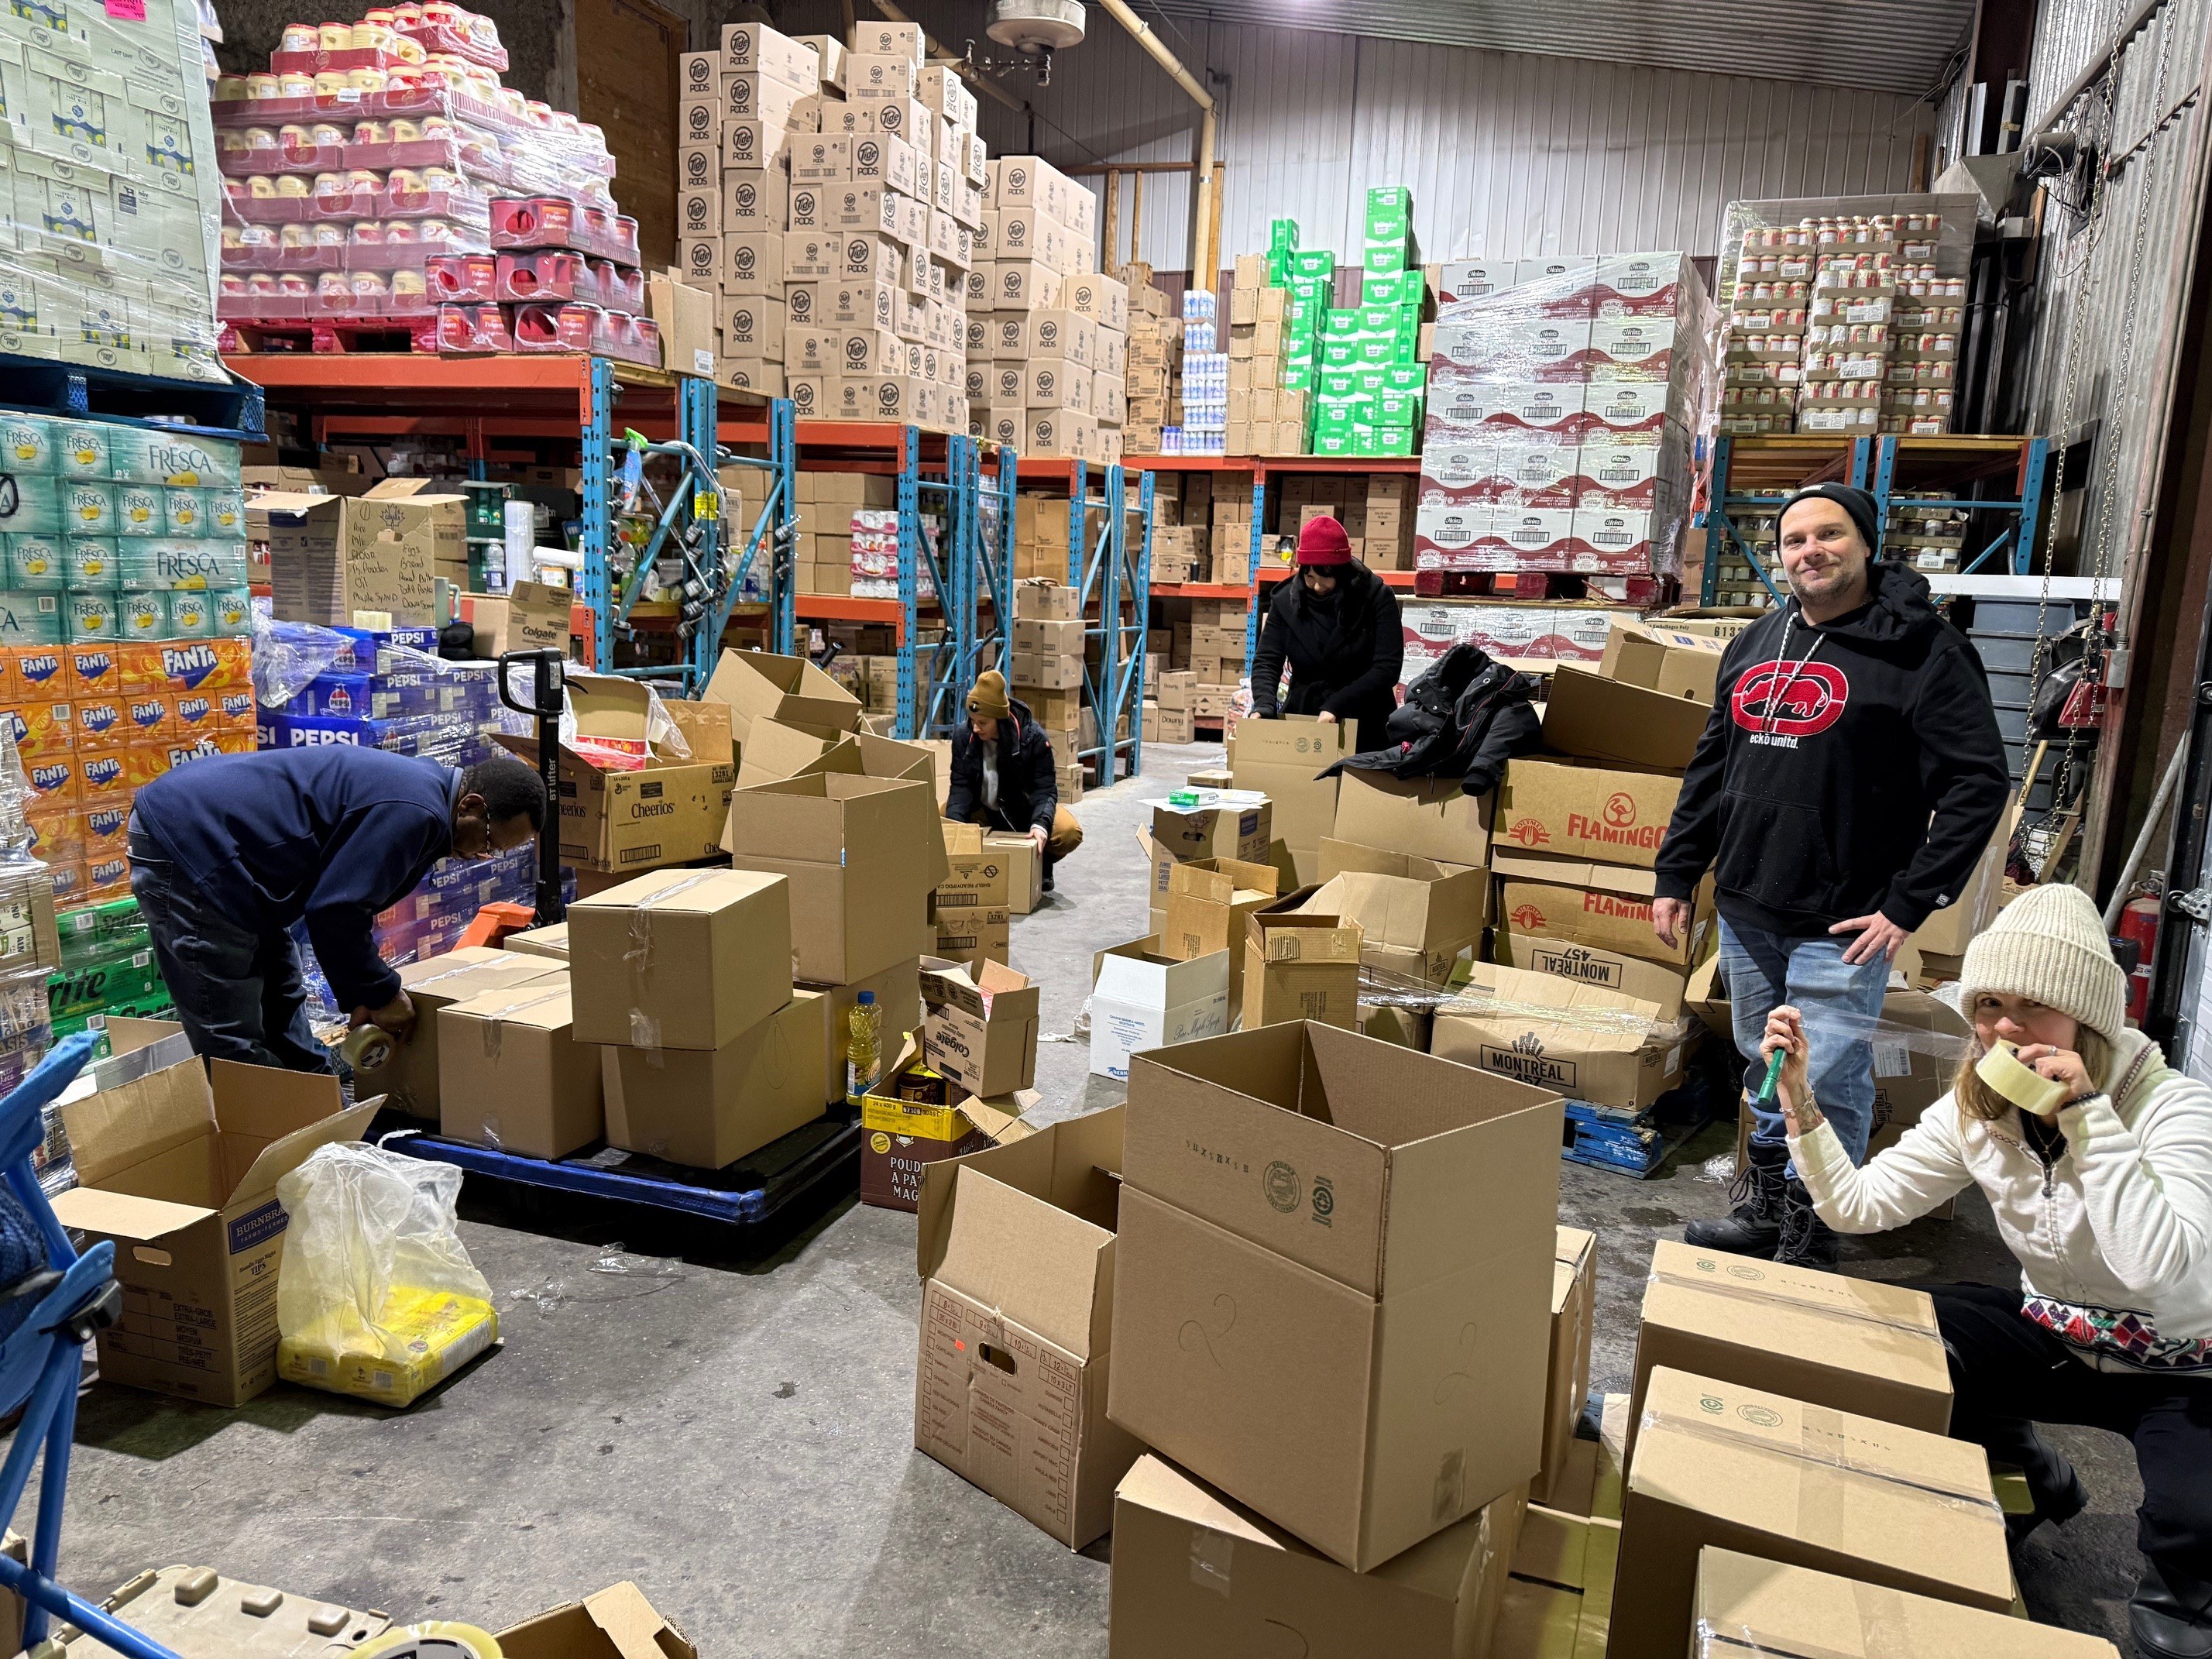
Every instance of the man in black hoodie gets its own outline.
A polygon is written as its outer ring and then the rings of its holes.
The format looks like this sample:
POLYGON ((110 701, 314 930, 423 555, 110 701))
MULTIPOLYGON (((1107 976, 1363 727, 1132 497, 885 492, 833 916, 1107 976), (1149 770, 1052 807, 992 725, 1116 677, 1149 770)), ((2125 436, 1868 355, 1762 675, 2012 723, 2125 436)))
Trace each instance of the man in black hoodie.
POLYGON ((1059 803, 1054 750, 1028 706, 1010 696, 1004 676, 995 670, 981 673, 965 701, 969 719, 954 734, 945 817, 951 821, 978 823, 995 832, 1029 836, 1045 860, 1042 885, 1047 892, 1054 890, 1054 865, 1081 845, 1084 833, 1076 817, 1059 803))
MULTIPOLYGON (((1965 636, 1934 612, 1926 581, 1905 565, 1872 562, 1878 507, 1867 491, 1829 483, 1798 492, 1780 514, 1780 562, 1793 598, 1739 635, 1723 659, 1713 714, 1694 753, 1657 859, 1654 929, 1670 948, 1688 926, 1693 892, 1709 866, 1716 872, 1721 957, 1750 1105, 1765 1080, 1758 1047, 1770 1012, 1783 1004, 1822 1011, 1810 1060, 1812 1091, 1855 1161, 1863 1159, 1874 1103, 1871 1039, 1897 947, 1935 911, 1954 902, 1989 842, 2009 791, 2002 747, 1982 666, 1965 636)), ((1833 1266, 1837 1244, 1790 1170, 1780 1110, 1753 1107, 1755 1124, 1736 1210, 1723 1221, 1692 1223, 1685 1237, 1692 1244, 1816 1267, 1833 1266)))

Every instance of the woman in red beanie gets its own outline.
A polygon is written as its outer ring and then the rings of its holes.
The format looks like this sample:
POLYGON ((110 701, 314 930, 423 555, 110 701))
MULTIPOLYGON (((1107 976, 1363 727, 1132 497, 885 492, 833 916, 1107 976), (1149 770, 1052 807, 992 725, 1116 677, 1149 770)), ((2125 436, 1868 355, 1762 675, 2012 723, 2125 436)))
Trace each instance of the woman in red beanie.
POLYGON ((1404 649, 1395 594, 1352 554, 1346 532, 1336 518, 1321 516, 1304 524, 1298 540, 1297 578, 1276 586, 1258 642, 1251 679, 1254 713, 1264 720, 1291 713, 1354 725, 1353 748, 1363 751, 1384 745, 1384 724, 1395 707, 1404 649), (1287 693, 1281 684, 1286 664, 1291 676, 1287 693))

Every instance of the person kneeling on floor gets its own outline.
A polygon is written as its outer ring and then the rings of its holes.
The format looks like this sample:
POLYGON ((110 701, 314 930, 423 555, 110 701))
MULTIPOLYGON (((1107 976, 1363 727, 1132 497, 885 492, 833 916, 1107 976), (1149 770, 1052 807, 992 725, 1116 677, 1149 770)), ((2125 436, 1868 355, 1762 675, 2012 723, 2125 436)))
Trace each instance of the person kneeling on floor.
POLYGON ((2148 1564, 2130 1608, 2133 1637, 2145 1659, 2204 1659, 2212 1655, 2212 1090, 2169 1067, 2155 1042, 2124 1024, 2125 982, 2092 901, 2075 887, 2033 887, 1967 947, 1960 1003, 1976 1033, 1952 1088, 1893 1146, 1856 1170, 1808 1088, 1807 1034, 1798 1009, 1778 1007, 1767 1025, 1761 1053, 1786 1055, 1778 1083, 1790 1155, 1823 1222, 1844 1233, 1892 1230, 1925 1214, 1969 1185, 1979 1185, 2021 1270, 2021 1286, 1929 1285, 1955 1388, 1951 1432, 2024 1469, 2035 1510, 2011 1522, 2016 1539, 2045 1520, 2065 1522, 2087 1499, 2072 1465, 2037 1434, 2038 1422, 2099 1426, 2132 1440, 2143 1483, 2137 1542, 2148 1564), (2025 1110, 1984 1079, 1977 1066, 2000 1042, 2052 1089, 2042 1111, 2025 1110))
POLYGON ((1043 890, 1054 889, 1054 866, 1081 846, 1084 833, 1075 816, 1060 805, 1055 755, 1050 740, 1025 704, 1010 696, 1003 674, 992 670, 981 674, 965 699, 969 720, 954 734, 945 817, 957 822, 981 824, 991 831, 1029 836, 1044 857, 1043 890))

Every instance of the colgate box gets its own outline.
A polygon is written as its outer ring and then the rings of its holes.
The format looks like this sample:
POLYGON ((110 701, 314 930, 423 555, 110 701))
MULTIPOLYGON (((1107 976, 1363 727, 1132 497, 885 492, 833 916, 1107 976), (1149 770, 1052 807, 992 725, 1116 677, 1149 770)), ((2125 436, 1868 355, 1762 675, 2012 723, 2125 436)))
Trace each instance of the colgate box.
POLYGON ((1507 442, 1577 444, 1586 424, 1585 400, 1589 389, 1577 384, 1541 384, 1524 381, 1504 384, 1484 382, 1439 384, 1431 387, 1427 402, 1427 435, 1447 445, 1507 442))

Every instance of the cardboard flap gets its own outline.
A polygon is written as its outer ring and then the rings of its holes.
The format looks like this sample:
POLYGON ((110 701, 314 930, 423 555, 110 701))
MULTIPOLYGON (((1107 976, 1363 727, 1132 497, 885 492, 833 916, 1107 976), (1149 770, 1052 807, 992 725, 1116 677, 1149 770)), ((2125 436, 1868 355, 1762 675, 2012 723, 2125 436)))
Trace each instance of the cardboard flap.
POLYGON ((210 1208, 131 1195, 125 1193, 78 1187, 54 1195, 52 1204, 56 1216, 64 1226, 119 1239, 151 1242, 188 1228, 214 1212, 210 1208))
POLYGON ((1571 857, 1556 857, 1542 854, 1510 851, 1500 847, 1493 851, 1492 864, 1492 873, 1505 880, 1540 882, 1577 889, 1610 892, 1647 900, 1656 896, 1656 875, 1653 869, 1605 863, 1571 857))
POLYGON ((625 1580, 578 1603, 570 1603, 498 1632, 497 1638, 507 1659, 697 1659, 697 1649, 653 1608, 635 1584, 625 1580))
POLYGON ((1554 673, 1541 728, 1545 745, 1560 753, 1584 758, 1678 771, 1688 767, 1711 710, 1700 702, 1606 678, 1586 667, 1563 662, 1554 673))
POLYGON ((860 761, 860 769, 865 775, 893 780, 927 781, 936 789, 937 757, 931 746, 884 737, 864 731, 852 734, 860 761))
MULTIPOLYGON (((173 1155, 215 1132, 215 1104, 206 1073, 196 1058, 167 1067, 147 1077, 63 1104, 61 1110, 80 1183, 86 1187, 127 1187, 126 1170, 173 1155)), ((207 1191, 204 1201, 217 1206, 222 1195, 207 1191)))
POLYGON ((335 1074, 306 1073, 217 1059, 208 1063, 216 1122, 224 1133, 250 1136, 269 1140, 322 1120, 344 1108, 343 1088, 335 1074))
POLYGON ((1642 1048, 1660 1012, 1659 1005, 1549 975, 1479 962, 1473 966, 1466 1004, 1446 1003, 1438 1009, 1439 1015, 1469 1018, 1498 1026, 1571 1032, 1577 1046, 1586 1052, 1632 1052, 1642 1048))
POLYGON ((973 1165, 1001 1184, 1056 1206, 1110 1232, 1117 1218, 1124 1109, 1116 1106, 1048 1125, 1018 1139, 926 1168, 918 1212, 917 1274, 925 1279, 935 1275, 945 1253, 957 1170, 973 1165))
POLYGON ((787 723, 763 717, 754 720, 743 743, 739 781, 744 787, 820 773, 842 773, 860 776, 863 770, 861 753, 853 735, 820 727, 787 723))
POLYGON ((287 1134, 262 1149, 226 1201, 226 1206, 270 1193, 279 1180, 303 1163, 311 1153, 322 1145, 359 1139, 377 1111, 382 1096, 287 1134))
POLYGON ((1038 1198, 1003 1184, 975 1167, 957 1172, 945 1251, 933 1278, 1085 1361, 1093 1357, 1101 1293, 1107 1290, 1113 1234, 1038 1198))
POLYGON ((1364 935, 1358 925, 1344 925, 1340 915, 1333 912, 1261 912, 1248 918, 1248 938, 1269 962, 1300 961, 1317 963, 1358 962, 1364 935))
POLYGON ((940 834, 945 850, 950 857, 980 857, 983 852, 983 831, 981 825, 950 820, 940 820, 940 834))

